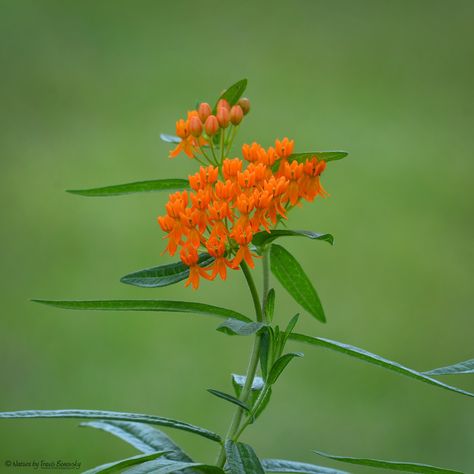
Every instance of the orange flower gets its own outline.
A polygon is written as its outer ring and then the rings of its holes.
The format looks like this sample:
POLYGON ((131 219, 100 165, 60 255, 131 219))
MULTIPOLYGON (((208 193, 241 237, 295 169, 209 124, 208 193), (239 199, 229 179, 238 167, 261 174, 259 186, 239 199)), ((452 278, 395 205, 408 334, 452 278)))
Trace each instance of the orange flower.
POLYGON ((232 268, 231 262, 225 258, 226 247, 224 243, 215 237, 210 237, 206 244, 206 247, 209 254, 215 258, 214 263, 208 268, 213 271, 209 279, 213 279, 219 274, 222 280, 225 280, 227 276, 227 267, 232 268))
POLYGON ((283 202, 290 201, 290 204, 294 206, 299 200, 300 194, 299 180, 303 174, 303 164, 299 163, 296 161, 292 161, 291 165, 287 162, 284 163, 283 173, 285 177, 289 180, 289 184, 287 190, 283 196, 282 199, 283 202))
POLYGON ((182 248, 180 255, 182 262, 189 267, 189 277, 185 285, 186 287, 192 284, 193 289, 197 289, 199 286, 199 281, 201 276, 206 279, 210 279, 205 269, 199 266, 198 263, 199 258, 196 248, 187 246, 182 248))
POLYGON ((281 140, 281 141, 277 139, 275 142, 275 150, 278 157, 283 158, 288 158, 293 152, 294 144, 294 140, 290 140, 286 137, 281 140))
POLYGON ((194 158, 197 148, 207 143, 207 141, 201 136, 196 137, 191 134, 191 129, 196 129, 196 125, 190 126, 190 121, 196 119, 200 120, 196 111, 188 112, 188 118, 185 120, 181 119, 176 122, 176 134, 181 140, 174 149, 170 152, 169 157, 173 158, 183 151, 189 158, 194 158))
POLYGON ((236 226, 232 231, 232 236, 239 245, 240 246, 232 262, 232 267, 235 268, 239 266, 243 259, 251 268, 254 268, 253 256, 248 247, 248 244, 252 241, 253 233, 250 225, 246 227, 236 226))

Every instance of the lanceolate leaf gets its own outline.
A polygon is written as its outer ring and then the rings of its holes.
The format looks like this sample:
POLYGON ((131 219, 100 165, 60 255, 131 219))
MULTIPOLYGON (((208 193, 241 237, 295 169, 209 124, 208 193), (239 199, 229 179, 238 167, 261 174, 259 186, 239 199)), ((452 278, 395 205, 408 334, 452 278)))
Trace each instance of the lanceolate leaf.
POLYGON ((474 373, 474 359, 470 359, 453 365, 434 369, 423 373, 426 375, 446 375, 463 374, 467 374, 474 373))
POLYGON ((137 464, 141 464, 145 462, 150 461, 163 456, 166 453, 162 452, 157 452, 149 454, 136 456, 105 464, 96 467, 86 471, 83 473, 86 474, 108 473, 117 472, 123 472, 123 469, 137 464))
POLYGON ((245 316, 235 311, 210 305, 200 303, 164 300, 109 300, 87 301, 73 301, 31 300, 35 302, 63 309, 82 310, 119 311, 146 311, 171 312, 192 313, 209 316, 216 316, 224 318, 233 318, 247 322, 252 321, 245 316))
POLYGON ((230 318, 219 325, 217 329, 219 331, 229 335, 235 335, 246 336, 254 334, 262 330, 265 326, 265 324, 260 322, 245 322, 230 318))
POLYGON ((296 357, 303 357, 303 353, 295 353, 291 352, 293 353, 288 353, 282 356, 277 360, 275 362, 272 367, 268 376, 268 384, 273 385, 292 359, 296 357))
POLYGON ((430 465, 406 462, 399 462, 378 460, 374 459, 360 458, 337 456, 316 451, 314 452, 324 457, 343 462, 360 465, 375 467, 385 469, 416 473, 428 473, 432 474, 436 473, 445 474, 463 474, 462 472, 454 470, 441 468, 430 465))
POLYGON ((182 141, 180 137, 172 135, 161 133, 160 135, 160 139, 165 142, 170 143, 179 143, 182 141))
POLYGON ((124 474, 167 474, 181 472, 184 470, 189 469, 187 472, 193 473, 224 474, 223 470, 215 466, 205 464, 197 463, 177 462, 168 460, 158 459, 156 460, 147 462, 124 471, 124 474))
POLYGON ((270 256, 271 270, 282 285, 297 302, 313 316, 322 322, 326 322, 325 314, 318 295, 311 282, 298 262, 286 249, 276 244, 272 244, 270 251, 270 256))
POLYGON ((70 193, 90 197, 104 197, 155 191, 175 191, 189 188, 189 182, 184 179, 160 179, 158 180, 154 180, 135 182, 117 185, 87 189, 77 190, 66 190, 70 193))
POLYGON ((310 159, 315 157, 319 160, 323 160, 327 162, 332 161, 339 160, 344 158, 348 156, 348 152, 343 151, 339 150, 333 151, 317 151, 311 152, 295 153, 289 156, 288 160, 291 162, 292 160, 296 160, 303 163, 306 159, 310 159))
POLYGON ((207 389, 207 391, 217 397, 227 401, 240 407, 247 411, 251 410, 250 409, 247 404, 246 404, 235 397, 229 394, 213 389, 207 389))
POLYGON ((94 410, 65 409, 67 410, 36 410, 5 412, 0 412, 0 419, 25 418, 75 418, 84 419, 107 420, 128 421, 165 426, 190 432, 204 437, 217 442, 221 440, 219 435, 208 430, 200 427, 183 422, 175 420, 152 415, 94 410))
MULTIPOLYGON (((121 278, 121 283, 129 284, 134 286, 150 288, 167 286, 181 281, 188 278, 190 272, 189 267, 180 261, 175 263, 167 264, 142 270, 128 274, 121 278)), ((199 255, 198 265, 202 267, 205 267, 211 264, 215 259, 208 254, 204 253, 199 255)))
POLYGON ((325 467, 304 463, 292 461, 275 459, 263 459, 261 462, 265 472, 272 473, 281 473, 324 474, 348 474, 347 472, 325 467))
POLYGON ((429 384, 472 397, 474 397, 474 394, 469 392, 443 383, 437 380, 423 374, 417 371, 406 367, 396 362, 394 362, 360 348, 343 343, 323 338, 315 337, 294 333, 289 336, 289 339, 310 344, 329 349, 351 356, 372 364, 380 366, 387 369, 412 378, 429 384))
MULTIPOLYGON (((218 100, 224 99, 228 101, 231 106, 236 104, 241 97, 247 86, 247 79, 243 79, 238 81, 227 89, 222 93, 218 100)), ((216 110, 216 107, 213 109, 216 110)))
POLYGON ((314 240, 318 240, 325 241, 333 245, 334 243, 334 238, 331 234, 325 233, 316 233, 311 231, 305 230, 276 229, 275 229, 270 232, 263 231, 255 234, 252 240, 252 243, 257 246, 262 246, 268 244, 272 242, 277 238, 290 236, 297 237, 306 237, 314 240))
POLYGON ((271 322, 273 320, 275 304, 275 300, 276 296, 275 291, 272 287, 268 293, 265 303, 265 312, 266 320, 271 322))
POLYGON ((97 421, 83 422, 80 426, 96 428, 111 434, 123 440, 145 454, 151 454, 157 451, 166 451, 165 458, 177 461, 181 461, 192 462, 192 459, 185 453, 163 432, 143 423, 119 421, 110 421, 101 420, 97 421))
POLYGON ((262 398, 259 404, 256 408, 254 414, 253 412, 254 419, 257 419, 267 406, 270 400, 272 394, 272 390, 271 386, 267 386, 264 390, 265 390, 262 396, 262 398))
POLYGON ((227 457, 227 465, 228 467, 227 472, 230 474, 264 474, 264 470, 260 462, 253 449, 249 445, 239 442, 234 442, 228 439, 225 443, 225 449, 227 457))

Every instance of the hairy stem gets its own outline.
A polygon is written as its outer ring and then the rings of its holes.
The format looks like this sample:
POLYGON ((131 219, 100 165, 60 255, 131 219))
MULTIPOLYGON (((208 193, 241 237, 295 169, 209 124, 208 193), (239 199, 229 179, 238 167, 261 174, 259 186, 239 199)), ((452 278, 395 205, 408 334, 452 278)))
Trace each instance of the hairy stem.
MULTIPOLYGON (((257 334, 255 337, 246 376, 246 380, 240 395, 239 400, 246 403, 249 397, 257 369, 259 360, 261 340, 261 335, 257 334)), ((263 314, 262 307, 255 283, 251 273, 246 263, 242 261, 241 267, 247 282, 252 298, 254 304, 257 321, 263 322, 263 314)), ((243 408, 238 407, 233 417, 226 436, 226 440, 235 439, 237 433, 238 433, 244 412, 243 408)), ((222 468, 225 464, 226 456, 224 446, 222 446, 217 462, 217 466, 222 468)))

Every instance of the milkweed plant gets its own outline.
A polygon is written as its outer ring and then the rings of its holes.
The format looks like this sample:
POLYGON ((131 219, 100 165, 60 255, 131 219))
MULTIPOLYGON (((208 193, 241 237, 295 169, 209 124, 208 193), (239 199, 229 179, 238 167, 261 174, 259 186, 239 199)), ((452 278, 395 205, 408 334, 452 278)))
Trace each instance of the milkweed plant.
MULTIPOLYGON (((235 411, 227 429, 220 434, 185 422, 154 415, 77 409, 2 412, 0 418, 77 418, 86 420, 81 425, 102 430, 133 446, 140 454, 89 469, 87 473, 123 472, 130 473, 281 473, 340 474, 345 472, 317 465, 282 459, 260 459, 253 447, 243 442, 245 432, 269 406, 275 386, 291 361, 304 355, 299 352, 288 352, 286 346, 289 341, 332 350, 431 385, 470 397, 474 394, 446 384, 435 377, 442 375, 474 372, 474 359, 425 372, 414 370, 357 347, 336 341, 295 332, 299 314, 286 321, 276 309, 272 275, 307 315, 324 323, 326 318, 318 293, 299 262, 280 242, 285 238, 296 237, 333 244, 333 235, 326 233, 291 229, 291 211, 296 207, 319 201, 327 195, 321 181, 334 162, 348 156, 344 151, 297 151, 293 139, 276 139, 274 145, 266 148, 256 142, 244 144, 241 150, 233 150, 234 140, 250 109, 250 100, 242 97, 248 82, 243 79, 226 89, 213 105, 203 102, 176 123, 176 136, 162 134, 161 138, 174 146, 169 156, 186 155, 196 163, 196 171, 186 179, 161 179, 69 192, 85 196, 110 196, 151 191, 169 191, 169 199, 157 220, 165 239, 164 251, 178 261, 128 274, 121 279, 123 283, 149 288, 163 287, 181 282, 197 291, 202 280, 226 279, 229 272, 241 272, 252 298, 254 316, 249 318, 250 308, 242 308, 241 312, 204 303, 158 299, 134 300, 67 301, 33 300, 57 308, 84 310, 186 312, 223 318, 217 330, 227 335, 253 337, 253 345, 245 375, 231 375, 231 388, 225 392, 209 388, 211 394, 233 405, 235 411), (213 466, 192 458, 165 433, 154 426, 183 430, 216 443, 216 460, 213 466), (263 281, 255 283, 253 268, 261 265, 263 281)), ((411 462, 400 462, 335 455, 314 451, 317 455, 347 463, 408 472, 431 473, 456 473, 460 471, 411 462)))

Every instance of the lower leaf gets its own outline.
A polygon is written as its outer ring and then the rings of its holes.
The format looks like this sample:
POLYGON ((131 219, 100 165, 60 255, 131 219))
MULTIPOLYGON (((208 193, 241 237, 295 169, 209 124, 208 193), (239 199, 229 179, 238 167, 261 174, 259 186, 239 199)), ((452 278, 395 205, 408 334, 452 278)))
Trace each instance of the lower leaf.
POLYGON ((261 462, 265 472, 272 473, 317 474, 348 474, 347 472, 311 464, 279 459, 263 459, 261 462))
POLYGON ((192 459, 164 433, 146 424, 134 422, 97 420, 99 421, 82 422, 80 426, 96 428, 111 434, 121 439, 145 454, 151 454, 158 451, 166 451, 165 458, 177 461, 181 461, 192 462, 192 459))
POLYGON ((246 444, 239 442, 235 442, 231 440, 227 440, 225 443, 225 450, 227 458, 227 467, 226 471, 230 474, 264 474, 264 470, 252 447, 246 444))
POLYGON ((331 459, 352 464, 361 465, 405 472, 425 473, 454 474, 464 474, 460 471, 447 469, 425 464, 406 462, 386 461, 373 459, 338 456, 328 454, 323 452, 315 451, 316 454, 331 459))
POLYGON ((289 339, 310 344, 321 347, 333 350, 381 367, 429 384, 471 397, 474 397, 474 393, 469 392, 449 385, 427 376, 415 370, 406 367, 396 362, 394 362, 360 348, 347 344, 323 338, 309 336, 301 334, 293 333, 289 335, 289 339))
POLYGON ((217 434, 203 428, 183 422, 175 420, 152 415, 108 411, 92 410, 67 409, 65 410, 35 410, 8 412, 0 412, 0 419, 27 418, 75 418, 105 420, 130 421, 165 426, 190 432, 217 442, 221 442, 221 437, 217 434))
POLYGON ((105 464, 96 467, 91 469, 84 472, 84 474, 110 473, 122 471, 127 467, 153 460, 164 455, 164 452, 156 452, 149 454, 136 456, 105 464))

